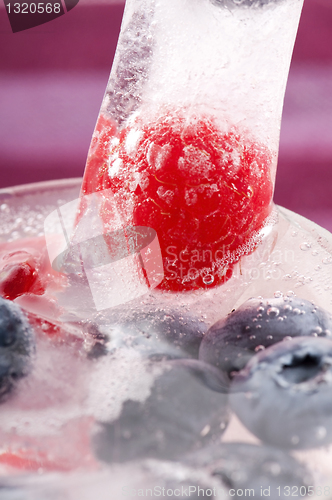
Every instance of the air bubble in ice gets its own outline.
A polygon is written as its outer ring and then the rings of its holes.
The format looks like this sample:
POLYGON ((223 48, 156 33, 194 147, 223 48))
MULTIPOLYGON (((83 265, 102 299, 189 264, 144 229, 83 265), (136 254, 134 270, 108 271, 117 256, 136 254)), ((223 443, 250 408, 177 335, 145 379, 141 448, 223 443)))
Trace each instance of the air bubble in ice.
POLYGON ((251 340, 255 340, 256 338, 256 336, 254 335, 252 335, 248 338, 251 340))
POLYGON ((274 462, 267 465, 269 466, 266 467, 270 473, 274 476, 278 476, 281 472, 281 467, 279 463, 278 462, 274 462))
POLYGON ((211 430, 211 426, 207 424, 202 430, 200 433, 201 436, 203 437, 207 436, 207 435, 210 431, 211 430))
POLYGON ((322 260, 323 264, 331 264, 332 262, 332 256, 329 256, 323 259, 322 260))
POLYGON ((256 345, 255 352, 259 352, 260 351, 265 350, 265 347, 262 345, 258 345, 257 347, 256 345))
POLYGON ((281 291, 277 291, 274 293, 274 297, 277 298, 281 298, 283 297, 283 293, 281 291))
POLYGON ((252 393, 254 392, 249 392, 249 391, 245 393, 245 398, 249 400, 253 399, 257 399, 257 394, 252 393))
POLYGON ((299 437, 296 435, 295 435, 291 437, 291 442, 293 445, 297 445, 299 442, 299 437))
POLYGON ((327 432, 325 427, 321 426, 315 429, 315 434, 317 439, 319 440, 323 440, 326 436, 327 432))
POLYGON ((310 250, 311 246, 311 244, 306 242, 303 242, 300 246, 300 248, 302 251, 306 251, 310 250))
POLYGON ((279 315, 279 309, 275 307, 271 307, 267 310, 267 314, 271 317, 275 317, 279 315))
POLYGON ((203 280, 204 284, 209 285, 213 283, 214 281, 214 276, 209 274, 203 277, 203 280))

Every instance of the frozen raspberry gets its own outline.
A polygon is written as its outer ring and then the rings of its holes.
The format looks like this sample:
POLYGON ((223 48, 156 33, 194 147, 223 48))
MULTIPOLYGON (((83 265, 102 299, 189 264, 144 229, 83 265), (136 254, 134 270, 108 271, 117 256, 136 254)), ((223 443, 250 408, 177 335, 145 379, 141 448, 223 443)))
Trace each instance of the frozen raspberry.
POLYGON ((14 300, 22 295, 26 294, 43 295, 48 287, 54 289, 65 284, 65 276, 53 271, 48 256, 44 237, 37 237, 37 238, 18 240, 0 245, 0 296, 10 300, 14 300))
POLYGON ((9 300, 13 300, 26 293, 32 293, 40 295, 44 293, 45 289, 41 282, 39 274, 40 262, 39 256, 34 251, 35 255, 24 249, 13 249, 12 251, 4 252, 0 260, 0 295, 9 300))
MULTIPOLYGON (((151 227, 157 231, 163 259, 165 276, 159 288, 174 291, 191 290, 219 285, 231 277, 233 265, 242 255, 250 253, 258 242, 258 233, 270 212, 273 188, 270 173, 272 155, 267 148, 233 129, 227 133, 220 130, 213 118, 206 116, 187 118, 179 114, 169 113, 147 122, 138 117, 115 136, 115 128, 102 117, 97 129, 104 127, 104 132, 98 132, 100 139, 89 157, 84 182, 84 193, 111 188, 125 224, 151 227)), ((111 227, 112 217, 105 207, 100 211, 105 227, 111 227)))

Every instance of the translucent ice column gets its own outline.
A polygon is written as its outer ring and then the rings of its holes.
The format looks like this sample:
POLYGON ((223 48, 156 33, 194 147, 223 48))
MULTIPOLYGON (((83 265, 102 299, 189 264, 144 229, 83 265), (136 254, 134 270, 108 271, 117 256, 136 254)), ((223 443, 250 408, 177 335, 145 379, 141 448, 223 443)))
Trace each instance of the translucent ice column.
MULTIPOLYGON (((174 291, 192 290, 219 285, 231 276, 233 266, 241 257, 254 251, 271 219, 273 188, 277 161, 281 113, 288 71, 303 0, 127 0, 117 51, 88 156, 82 191, 85 196, 96 191, 111 190, 125 226, 149 227, 157 232, 163 260, 164 278, 158 288, 174 291)), ((106 195, 98 210, 106 232, 114 228, 114 214, 106 195)))

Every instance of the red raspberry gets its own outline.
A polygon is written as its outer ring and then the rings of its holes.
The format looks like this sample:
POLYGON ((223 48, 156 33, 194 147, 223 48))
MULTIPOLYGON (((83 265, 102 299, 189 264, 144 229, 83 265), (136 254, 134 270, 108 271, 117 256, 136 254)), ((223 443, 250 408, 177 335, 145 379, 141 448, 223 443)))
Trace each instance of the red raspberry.
POLYGON ((39 237, 37 238, 18 240, 0 245, 0 295, 8 299, 13 300, 22 295, 27 294, 43 295, 47 288, 55 289, 62 286, 66 281, 64 276, 54 272, 50 264, 46 248, 45 237, 39 237))
MULTIPOLYGON (((138 117, 115 137, 113 124, 105 124, 105 118, 101 118, 98 127, 105 126, 104 133, 100 133, 100 143, 95 150, 99 152, 89 157, 84 183, 85 194, 94 190, 111 189, 124 220, 128 225, 147 226, 157 231, 163 259, 165 276, 159 288, 174 291, 190 290, 218 285, 230 278, 234 264, 242 255, 250 253, 258 242, 258 234, 271 210, 273 188, 270 171, 273 156, 267 148, 233 129, 229 132, 222 132, 212 117, 204 116, 187 118, 183 115, 168 113, 147 123, 138 117)), ((106 226, 111 224, 110 216, 104 208, 100 214, 106 226)))
POLYGON ((45 290, 41 283, 38 273, 39 264, 37 259, 26 251, 15 251, 4 256, 2 264, 3 266, 0 272, 0 295, 7 299, 12 300, 26 293, 33 293, 39 295, 43 294, 45 290))

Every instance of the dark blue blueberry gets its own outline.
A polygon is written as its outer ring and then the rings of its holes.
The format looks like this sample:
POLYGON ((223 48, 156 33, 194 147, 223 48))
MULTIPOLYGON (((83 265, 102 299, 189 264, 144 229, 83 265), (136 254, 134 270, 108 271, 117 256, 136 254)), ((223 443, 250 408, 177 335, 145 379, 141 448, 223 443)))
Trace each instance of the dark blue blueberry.
POLYGON ((303 337, 281 342, 259 353, 251 359, 244 369, 234 376, 231 386, 231 401, 232 407, 245 426, 259 438, 266 443, 283 448, 313 448, 332 443, 332 341, 325 338, 303 337))
POLYGON ((231 373, 242 369, 255 353, 280 341, 286 337, 309 336, 319 336, 332 337, 332 318, 331 314, 303 299, 295 298, 282 297, 269 299, 251 299, 242 304, 238 309, 216 323, 206 333, 200 347, 199 358, 204 361, 213 365, 224 371, 231 377, 231 373))
POLYGON ((118 317, 111 318, 107 324, 100 327, 100 331, 108 337, 107 349, 111 351, 120 348, 132 348, 141 352, 145 357, 154 359, 165 358, 169 359, 190 357, 198 358, 199 347, 203 337, 207 329, 206 323, 186 312, 182 314, 173 310, 161 309, 155 309, 157 310, 144 312, 140 311, 118 317))
POLYGON ((120 416, 114 421, 107 423, 100 424, 100 430, 96 435, 94 441, 97 457, 106 462, 122 462, 139 458, 177 459, 190 450, 195 450, 211 442, 219 442, 228 420, 227 396, 210 390, 193 372, 193 367, 188 368, 186 364, 182 365, 181 360, 158 362, 158 368, 162 371, 156 378, 149 397, 143 402, 128 400, 124 402, 120 416))
POLYGON ((298 491, 298 496, 306 496, 307 487, 313 484, 312 478, 305 467, 284 451, 268 446, 260 446, 243 443, 224 443, 210 446, 191 454, 182 461, 192 467, 203 469, 213 476, 219 478, 221 484, 227 491, 235 489, 233 498, 237 500, 242 496, 261 499, 267 496, 272 500, 286 498, 288 490, 283 488, 286 486, 291 488, 291 492, 298 491), (266 495, 261 494, 264 490, 266 495))
POLYGON ((34 350, 34 343, 32 330, 27 320, 19 307, 10 301, 0 298, 0 401, 3 401, 11 391, 15 385, 16 381, 27 374, 31 366, 31 356, 34 350))

